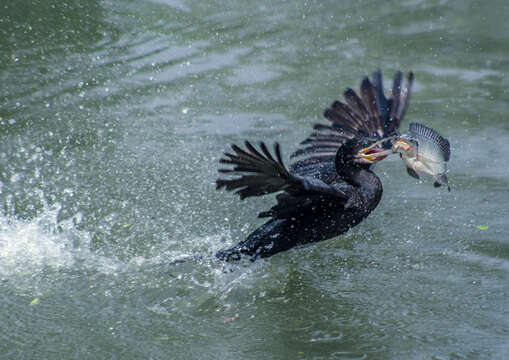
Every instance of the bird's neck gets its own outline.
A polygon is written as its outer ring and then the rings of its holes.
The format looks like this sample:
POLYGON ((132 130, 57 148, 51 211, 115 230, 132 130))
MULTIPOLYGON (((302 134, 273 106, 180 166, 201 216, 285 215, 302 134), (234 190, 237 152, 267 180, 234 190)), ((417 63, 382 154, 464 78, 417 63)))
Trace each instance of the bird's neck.
POLYGON ((346 182, 354 186, 358 187, 362 185, 363 177, 366 175, 362 172, 367 171, 361 168, 353 166, 349 166, 347 167, 343 167, 340 172, 339 170, 338 175, 346 182))
POLYGON ((381 199, 382 190, 382 185, 380 180, 377 175, 368 169, 360 168, 347 168, 339 174, 345 181, 352 185, 356 187, 362 188, 362 193, 376 203, 381 199))

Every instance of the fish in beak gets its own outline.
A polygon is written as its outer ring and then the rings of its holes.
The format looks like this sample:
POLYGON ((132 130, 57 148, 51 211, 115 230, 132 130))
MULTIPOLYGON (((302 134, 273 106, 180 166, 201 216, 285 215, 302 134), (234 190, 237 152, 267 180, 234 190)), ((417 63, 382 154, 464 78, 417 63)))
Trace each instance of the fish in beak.
POLYGON ((391 149, 386 149, 379 147, 379 142, 376 142, 370 146, 362 149, 360 150, 359 155, 362 159, 366 160, 367 162, 371 164, 375 163, 384 159, 389 155, 393 154, 393 150, 391 149))
POLYGON ((433 177, 435 188, 445 184, 450 192, 447 175, 447 163, 450 158, 450 145, 448 140, 444 138, 433 129, 417 123, 411 123, 408 132, 396 138, 392 147, 392 152, 399 153, 406 166, 408 174, 413 177, 419 179, 420 173, 424 173, 433 177))

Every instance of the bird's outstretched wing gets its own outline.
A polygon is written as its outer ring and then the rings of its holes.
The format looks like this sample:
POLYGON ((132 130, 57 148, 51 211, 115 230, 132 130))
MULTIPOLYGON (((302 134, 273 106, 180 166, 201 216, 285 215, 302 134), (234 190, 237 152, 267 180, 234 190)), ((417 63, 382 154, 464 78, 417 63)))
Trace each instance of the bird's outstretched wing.
POLYGON ((262 141, 259 146, 260 151, 248 141, 245 141, 245 150, 236 145, 232 145, 233 153, 225 153, 225 157, 219 161, 223 164, 233 165, 233 168, 219 169, 220 173, 236 176, 231 178, 221 178, 216 181, 216 189, 224 188, 228 191, 236 190, 236 194, 242 199, 252 196, 259 196, 271 193, 282 192, 276 196, 278 203, 268 211, 260 213, 259 217, 287 218, 298 213, 304 213, 317 204, 333 197, 338 204, 343 204, 347 202, 351 185, 341 183, 330 185, 321 180, 292 173, 286 168, 282 160, 280 147, 277 142, 274 146, 274 156, 262 141))
POLYGON ((295 152, 291 157, 306 156, 291 165, 290 170, 301 175, 311 176, 319 178, 330 172, 335 170, 334 159, 338 150, 347 140, 357 137, 374 137, 381 140, 396 134, 408 106, 413 80, 413 72, 408 73, 407 80, 403 81, 402 73, 398 71, 394 76, 391 96, 387 99, 383 90, 382 73, 378 70, 373 73, 372 80, 366 77, 362 80, 360 87, 360 96, 350 87, 344 93, 345 102, 335 101, 325 110, 324 115, 332 124, 318 124, 313 125, 316 131, 301 143, 302 147, 295 152))

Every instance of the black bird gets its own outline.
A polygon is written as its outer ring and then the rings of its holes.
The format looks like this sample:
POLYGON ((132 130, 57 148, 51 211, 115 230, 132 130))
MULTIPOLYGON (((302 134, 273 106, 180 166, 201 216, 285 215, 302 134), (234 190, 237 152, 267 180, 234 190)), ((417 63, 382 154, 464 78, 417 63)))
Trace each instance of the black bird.
POLYGON ((330 124, 314 124, 315 132, 301 143, 301 147, 291 157, 305 156, 287 168, 283 163, 279 144, 275 143, 273 155, 262 141, 258 149, 246 140, 244 149, 232 144, 233 153, 226 153, 219 163, 233 165, 233 168, 219 170, 218 172, 238 176, 234 178, 220 178, 216 181, 217 189, 235 190, 241 199, 277 192, 277 204, 267 211, 261 212, 257 217, 271 219, 252 233, 243 241, 229 249, 217 252, 216 256, 223 260, 238 260, 243 254, 254 260, 259 257, 268 257, 296 246, 320 241, 340 235, 359 223, 375 209, 382 197, 382 183, 372 170, 373 164, 392 154, 390 139, 395 136, 408 105, 413 76, 410 71, 404 85, 402 73, 397 71, 393 81, 392 93, 388 100, 384 94, 381 71, 374 71, 372 81, 367 76, 361 81, 359 97, 350 87, 344 92, 345 102, 335 101, 324 113, 330 124))

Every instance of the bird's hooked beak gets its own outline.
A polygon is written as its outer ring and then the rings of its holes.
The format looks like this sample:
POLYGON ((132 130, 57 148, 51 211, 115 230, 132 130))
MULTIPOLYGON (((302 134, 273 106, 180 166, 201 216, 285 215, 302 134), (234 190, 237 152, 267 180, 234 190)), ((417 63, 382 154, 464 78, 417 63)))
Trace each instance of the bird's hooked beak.
POLYGON ((375 163, 384 159, 389 155, 393 153, 393 149, 384 149, 380 147, 379 146, 381 142, 380 141, 360 150, 359 155, 362 159, 366 160, 369 163, 375 163))

